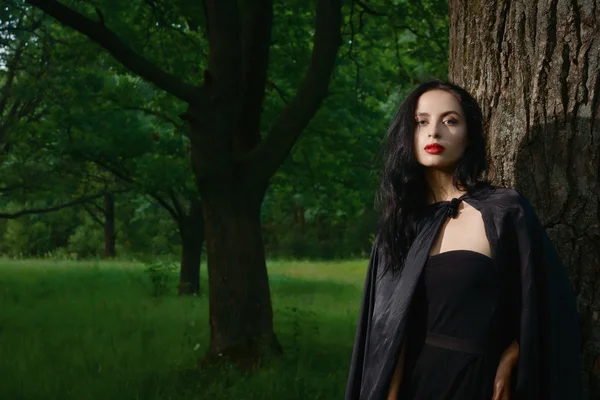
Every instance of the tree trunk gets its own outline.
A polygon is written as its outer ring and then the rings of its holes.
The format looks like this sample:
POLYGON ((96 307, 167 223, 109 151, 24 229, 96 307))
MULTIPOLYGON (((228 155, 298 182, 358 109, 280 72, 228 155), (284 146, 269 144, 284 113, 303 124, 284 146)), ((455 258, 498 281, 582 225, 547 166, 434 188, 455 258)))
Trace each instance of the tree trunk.
POLYGON ((263 356, 280 353, 281 349, 273 329, 273 316, 260 222, 260 206, 264 192, 259 193, 240 190, 240 185, 223 183, 209 191, 202 190, 202 195, 205 219, 209 282, 209 317, 211 329, 211 336, 208 359, 223 358, 231 360, 242 366, 251 367, 260 362, 263 356))
POLYGON ((477 97, 483 109, 492 164, 491 178, 498 184, 514 187, 522 192, 530 199, 566 265, 578 296, 582 332, 584 380, 590 398, 600 398, 600 324, 598 320, 600 307, 600 125, 598 118, 600 109, 600 0, 557 0, 549 2, 527 1, 481 1, 451 0, 449 4, 450 16, 450 79, 466 88, 477 97))
POLYGON ((272 44, 273 5, 271 0, 237 2, 232 0, 204 1, 204 16, 190 15, 206 22, 209 47, 208 66, 201 86, 190 84, 180 77, 159 68, 137 51, 132 50, 122 38, 103 23, 93 20, 60 2, 49 0, 26 0, 33 6, 82 33, 111 53, 124 67, 188 104, 188 110, 180 115, 190 126, 191 155, 196 183, 203 201, 208 249, 211 342, 209 354, 227 356, 254 364, 265 351, 280 350, 273 328, 269 286, 260 227, 260 207, 268 182, 285 160, 300 135, 329 93, 329 82, 336 64, 338 50, 342 42, 342 4, 340 0, 316 0, 315 29, 311 34, 312 52, 304 77, 294 97, 271 124, 269 131, 263 136, 261 120, 268 74, 270 48, 272 44))
POLYGON ((178 291, 179 295, 200 295, 200 268, 202 251, 202 247, 204 240, 204 225, 202 205, 199 200, 192 200, 190 206, 189 214, 180 223, 180 229, 182 244, 182 250, 180 270, 180 279, 178 287, 178 291))
POLYGON ((107 193, 104 197, 104 258, 112 258, 116 257, 116 243, 115 220, 115 201, 113 193, 107 193))

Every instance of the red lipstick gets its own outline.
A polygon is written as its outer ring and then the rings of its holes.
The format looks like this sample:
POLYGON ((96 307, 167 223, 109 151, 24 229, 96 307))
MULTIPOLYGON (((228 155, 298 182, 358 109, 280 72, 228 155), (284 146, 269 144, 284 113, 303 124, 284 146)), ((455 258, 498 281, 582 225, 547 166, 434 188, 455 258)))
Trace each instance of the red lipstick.
POLYGON ((426 152, 430 154, 438 154, 442 153, 445 149, 442 145, 435 143, 430 143, 432 144, 427 144, 424 149, 425 149, 426 152))

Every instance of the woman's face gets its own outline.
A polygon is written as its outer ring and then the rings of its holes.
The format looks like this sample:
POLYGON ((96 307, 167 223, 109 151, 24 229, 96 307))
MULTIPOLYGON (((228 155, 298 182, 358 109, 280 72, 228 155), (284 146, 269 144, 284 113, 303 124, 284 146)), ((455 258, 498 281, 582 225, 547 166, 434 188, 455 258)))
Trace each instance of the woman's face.
POLYGON ((448 171, 452 171, 460 159, 467 145, 467 125, 462 107, 457 97, 448 91, 440 90, 431 90, 421 95, 418 101, 415 114, 416 126, 414 140, 416 157, 419 163, 426 167, 448 171))

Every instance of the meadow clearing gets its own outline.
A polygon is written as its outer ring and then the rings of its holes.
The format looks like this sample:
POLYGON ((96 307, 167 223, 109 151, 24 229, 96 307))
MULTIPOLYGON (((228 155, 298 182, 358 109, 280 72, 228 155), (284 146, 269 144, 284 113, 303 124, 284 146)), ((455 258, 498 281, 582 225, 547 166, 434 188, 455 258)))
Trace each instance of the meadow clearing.
MULTIPOLYGON (((208 345, 209 338, 207 294, 196 297, 177 297, 176 292, 177 270, 161 264, 151 273, 146 264, 123 261, 80 261, 0 260, 0 399, 20 400, 179 399, 240 399, 244 400, 289 399, 342 399, 344 393, 367 260, 336 262, 273 261, 268 263, 271 285, 275 330, 284 349, 284 356, 259 371, 248 373, 229 367, 198 367, 197 363, 208 345)), ((203 265, 202 286, 207 288, 203 265)))

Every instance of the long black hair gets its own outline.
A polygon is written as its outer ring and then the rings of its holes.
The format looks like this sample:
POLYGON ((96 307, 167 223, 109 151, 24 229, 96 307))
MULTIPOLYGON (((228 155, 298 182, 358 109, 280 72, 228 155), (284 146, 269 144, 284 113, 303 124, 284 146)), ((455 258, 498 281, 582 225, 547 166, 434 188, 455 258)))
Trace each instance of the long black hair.
POLYGON ((421 95, 431 90, 445 90, 457 96, 461 104, 467 125, 467 146, 453 173, 453 183, 455 187, 471 193, 476 186, 485 183, 481 177, 488 169, 482 112, 476 100, 464 89, 449 82, 437 80, 422 84, 412 91, 400 105, 384 140, 380 155, 384 162, 376 201, 381 210, 381 216, 379 222, 378 243, 380 255, 384 260, 386 272, 391 269, 394 274, 402 272, 407 252, 416 235, 416 222, 418 214, 426 207, 427 195, 430 189, 425 178, 425 167, 418 162, 414 148, 414 137, 416 129, 415 113, 418 101, 421 95))

